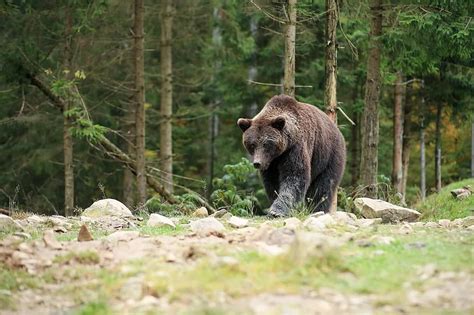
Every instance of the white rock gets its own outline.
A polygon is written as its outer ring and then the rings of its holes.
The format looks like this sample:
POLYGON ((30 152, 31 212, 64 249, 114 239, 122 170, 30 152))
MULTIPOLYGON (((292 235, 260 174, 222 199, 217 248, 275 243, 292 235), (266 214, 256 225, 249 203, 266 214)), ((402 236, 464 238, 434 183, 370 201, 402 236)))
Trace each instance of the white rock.
POLYGON ((436 228, 440 227, 438 223, 434 222, 427 222, 424 226, 427 228, 436 228))
POLYGON ((130 241, 139 237, 139 232, 137 231, 118 231, 108 235, 106 239, 111 242, 123 242, 130 241))
POLYGON ((416 228, 421 227, 423 227, 425 225, 424 222, 413 222, 412 221, 411 226, 416 228))
POLYGON ((199 207, 201 208, 196 209, 193 214, 194 217, 198 217, 203 218, 209 216, 208 210, 204 207, 199 207))
POLYGON ((386 201, 368 198, 356 198, 354 202, 356 206, 365 218, 382 218, 383 223, 387 223, 389 222, 394 223, 404 221, 412 222, 417 220, 421 214, 417 211, 412 209, 402 207, 386 202, 386 201))
POLYGON ((325 212, 323 211, 320 211, 313 213, 309 216, 312 217, 316 218, 321 216, 325 214, 325 212))
POLYGON ((17 222, 10 217, 6 215, 2 214, 0 214, 0 231, 14 231, 23 230, 23 227, 17 222))
POLYGON ((474 216, 467 216, 469 217, 462 218, 462 226, 466 227, 470 227, 470 226, 474 225, 474 216))
POLYGON ((39 224, 45 222, 47 219, 44 217, 43 217, 36 215, 31 215, 33 216, 29 216, 26 220, 28 223, 35 224, 39 224))
POLYGON ((152 213, 150 216, 148 221, 147 222, 147 226, 152 227, 156 227, 169 226, 175 228, 176 226, 174 222, 170 219, 162 215, 156 213, 152 213))
POLYGON ((382 223, 382 219, 380 218, 371 219, 367 219, 361 218, 363 219, 358 219, 356 223, 359 227, 368 227, 378 225, 378 224, 382 223))
POLYGON ((232 227, 237 228, 243 228, 248 226, 249 221, 246 219, 235 216, 230 217, 227 221, 232 227))
POLYGON ((225 228, 223 224, 215 218, 213 217, 206 217, 208 218, 199 219, 191 222, 190 225, 192 231, 199 234, 204 234, 204 235, 215 232, 220 232, 225 230, 225 228))
POLYGON ((350 213, 342 211, 337 211, 332 214, 332 215, 335 220, 340 224, 349 225, 356 225, 356 220, 357 220, 356 216, 352 213, 350 213))
POLYGON ((314 230, 316 231, 321 230, 326 228, 330 225, 333 225, 337 223, 335 219, 329 214, 325 214, 318 217, 310 217, 306 220, 305 220, 303 224, 305 228, 307 228, 310 230, 314 230))
POLYGON ((103 199, 95 202, 88 208, 83 211, 82 216, 95 218, 100 217, 112 216, 123 217, 133 217, 133 215, 129 209, 125 205, 119 201, 114 199, 103 199))
POLYGON ((44 232, 43 239, 44 242, 46 247, 49 247, 53 249, 59 249, 62 247, 61 243, 58 242, 55 237, 54 232, 53 230, 48 230, 44 232))
POLYGON ((451 221, 447 219, 442 219, 438 221, 438 223, 441 227, 445 228, 449 228, 451 225, 451 221))
POLYGON ((302 223, 300 219, 293 217, 292 217, 284 220, 284 226, 290 229, 297 229, 301 227, 303 223, 302 223))

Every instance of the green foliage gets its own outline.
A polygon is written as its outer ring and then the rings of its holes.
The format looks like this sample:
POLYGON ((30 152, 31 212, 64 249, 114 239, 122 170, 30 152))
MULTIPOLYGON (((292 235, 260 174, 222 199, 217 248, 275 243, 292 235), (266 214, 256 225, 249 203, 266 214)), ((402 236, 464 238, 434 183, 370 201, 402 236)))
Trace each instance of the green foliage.
POLYGON ((474 215, 474 196, 471 196, 463 200, 459 200, 452 196, 450 192, 455 189, 461 188, 467 185, 474 187, 474 179, 467 179, 462 181, 453 183, 443 188, 439 193, 435 193, 427 197, 427 199, 423 202, 419 202, 415 208, 422 212, 422 219, 428 221, 436 221, 440 219, 451 219, 462 218, 470 215, 474 215))
POLYGON ((227 165, 223 168, 225 173, 223 177, 214 179, 213 183, 216 189, 214 191, 211 196, 211 200, 217 208, 225 208, 232 213, 239 216, 254 214, 256 209, 262 209, 262 204, 258 197, 262 195, 263 191, 259 182, 254 168, 247 158, 242 158, 239 163, 231 165, 227 165))
POLYGON ((168 216, 174 216, 178 215, 189 214, 193 212, 200 204, 195 194, 188 193, 180 195, 176 195, 175 198, 178 202, 175 204, 170 204, 163 202, 159 196, 153 197, 146 202, 144 207, 148 213, 159 213, 168 216))

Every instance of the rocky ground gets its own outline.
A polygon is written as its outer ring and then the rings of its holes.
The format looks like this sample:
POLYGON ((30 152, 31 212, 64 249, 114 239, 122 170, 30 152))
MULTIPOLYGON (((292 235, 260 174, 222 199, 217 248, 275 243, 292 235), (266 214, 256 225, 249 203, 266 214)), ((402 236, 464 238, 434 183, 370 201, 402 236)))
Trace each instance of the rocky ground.
POLYGON ((222 211, 208 217, 206 209, 198 209, 192 216, 169 218, 156 214, 143 218, 133 216, 125 207, 109 205, 87 210, 79 217, 70 218, 29 215, 0 218, 0 314, 273 314, 429 314, 436 313, 473 314, 474 307, 474 266, 473 262, 474 216, 452 221, 390 223, 391 218, 401 219, 400 213, 391 209, 392 216, 384 215, 379 218, 361 219, 344 212, 278 219, 235 217, 222 211))

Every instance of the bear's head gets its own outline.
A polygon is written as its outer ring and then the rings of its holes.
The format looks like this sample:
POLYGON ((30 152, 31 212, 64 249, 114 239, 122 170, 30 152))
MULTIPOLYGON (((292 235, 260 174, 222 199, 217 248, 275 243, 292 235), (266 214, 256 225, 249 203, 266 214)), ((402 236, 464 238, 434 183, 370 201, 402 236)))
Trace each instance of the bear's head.
POLYGON ((264 119, 254 119, 240 118, 237 123, 240 128, 243 132, 243 144, 251 157, 254 167, 262 171, 267 170, 271 162, 285 151, 288 146, 288 141, 285 132, 286 121, 284 116, 277 116, 277 117, 264 119))

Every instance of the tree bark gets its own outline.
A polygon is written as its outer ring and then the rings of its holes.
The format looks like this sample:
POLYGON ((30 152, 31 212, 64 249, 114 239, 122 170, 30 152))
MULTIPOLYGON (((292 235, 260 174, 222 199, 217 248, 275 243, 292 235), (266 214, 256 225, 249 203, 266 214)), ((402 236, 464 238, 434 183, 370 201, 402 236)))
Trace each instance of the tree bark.
POLYGON ((290 96, 295 97, 295 51, 296 29, 296 21, 297 15, 296 8, 297 0, 287 0, 286 12, 287 16, 287 20, 285 28, 285 43, 284 66, 284 76, 283 89, 284 93, 290 96))
POLYGON ((337 80, 337 51, 336 32, 339 14, 337 0, 326 0, 326 44, 325 67, 325 105, 327 114, 333 122, 337 124, 337 96, 336 92, 337 80))
POLYGON ((164 187, 171 193, 173 193, 173 167, 172 144, 172 96, 173 92, 172 79, 172 34, 173 12, 173 7, 172 0, 161 0, 161 20, 160 57, 161 85, 161 98, 160 113, 161 117, 160 132, 160 155, 161 169, 163 172, 164 187))
MULTIPOLYGON (((64 183, 65 187, 64 194, 64 212, 65 216, 72 216, 74 208, 74 176, 73 153, 73 141, 71 133, 72 122, 70 117, 68 117, 67 113, 73 106, 71 97, 68 97, 64 103, 63 116, 63 138, 64 170, 64 183)), ((65 8, 65 35, 64 58, 64 68, 68 71, 66 75, 67 80, 73 80, 72 57, 72 35, 73 18, 70 6, 65 8)))
POLYGON ((442 105, 441 101, 437 101, 436 121, 435 142, 435 182, 436 192, 440 192, 442 184, 441 179, 441 129, 442 109, 442 105))
POLYGON ((135 126, 136 130, 135 134, 136 140, 136 172, 138 199, 138 203, 141 205, 145 204, 147 197, 145 149, 145 97, 144 74, 144 0, 135 0, 134 5, 134 24, 133 28, 134 44, 134 55, 135 109, 135 126))
POLYGON ((392 184, 395 189, 398 193, 402 193, 402 172, 403 174, 402 165, 403 135, 403 104, 405 96, 406 87, 403 83, 403 76, 401 72, 397 72, 397 79, 395 85, 395 95, 394 99, 393 120, 393 149, 392 172, 392 184))
MULTIPOLYGON (((360 125, 360 114, 354 107, 352 119, 355 124, 351 126, 350 153, 351 151, 351 162, 350 166, 351 172, 351 186, 356 187, 358 183, 359 179, 360 155, 360 134, 361 130, 360 125)), ((353 89, 352 100, 353 106, 355 106, 359 93, 359 88, 360 86, 358 78, 353 89)))
MULTIPOLYGON (((135 138, 135 108, 129 104, 128 108, 125 109, 125 115, 123 123, 123 127, 125 142, 125 151, 131 158, 135 158, 135 144, 134 146, 135 138)), ((122 191, 123 199, 124 204, 131 208, 135 206, 136 191, 134 183, 135 181, 135 175, 131 172, 129 168, 124 168, 123 173, 122 191)))
POLYGON ((425 118, 424 114, 425 106, 424 90, 424 86, 422 84, 420 111, 420 118, 419 116, 420 124, 420 180, 420 188, 421 200, 424 201, 426 197, 426 168, 425 145, 425 121, 424 123, 425 118))
POLYGON ((403 112, 403 130, 402 153, 402 176, 401 185, 402 203, 406 203, 406 189, 408 174, 409 165, 411 149, 412 142, 411 137, 412 119, 411 121, 412 108, 413 104, 412 99, 412 93, 408 92, 412 90, 408 87, 409 90, 406 93, 406 100, 403 112))
POLYGON ((360 175, 361 173, 361 181, 364 186, 364 194, 369 197, 377 197, 377 191, 378 154, 379 128, 379 123, 378 110, 381 80, 380 75, 381 44, 380 37, 382 34, 382 22, 383 18, 382 11, 382 0, 371 0, 370 5, 371 20, 369 44, 369 52, 367 68, 367 75, 365 93, 365 106, 362 117, 361 162, 360 175))

